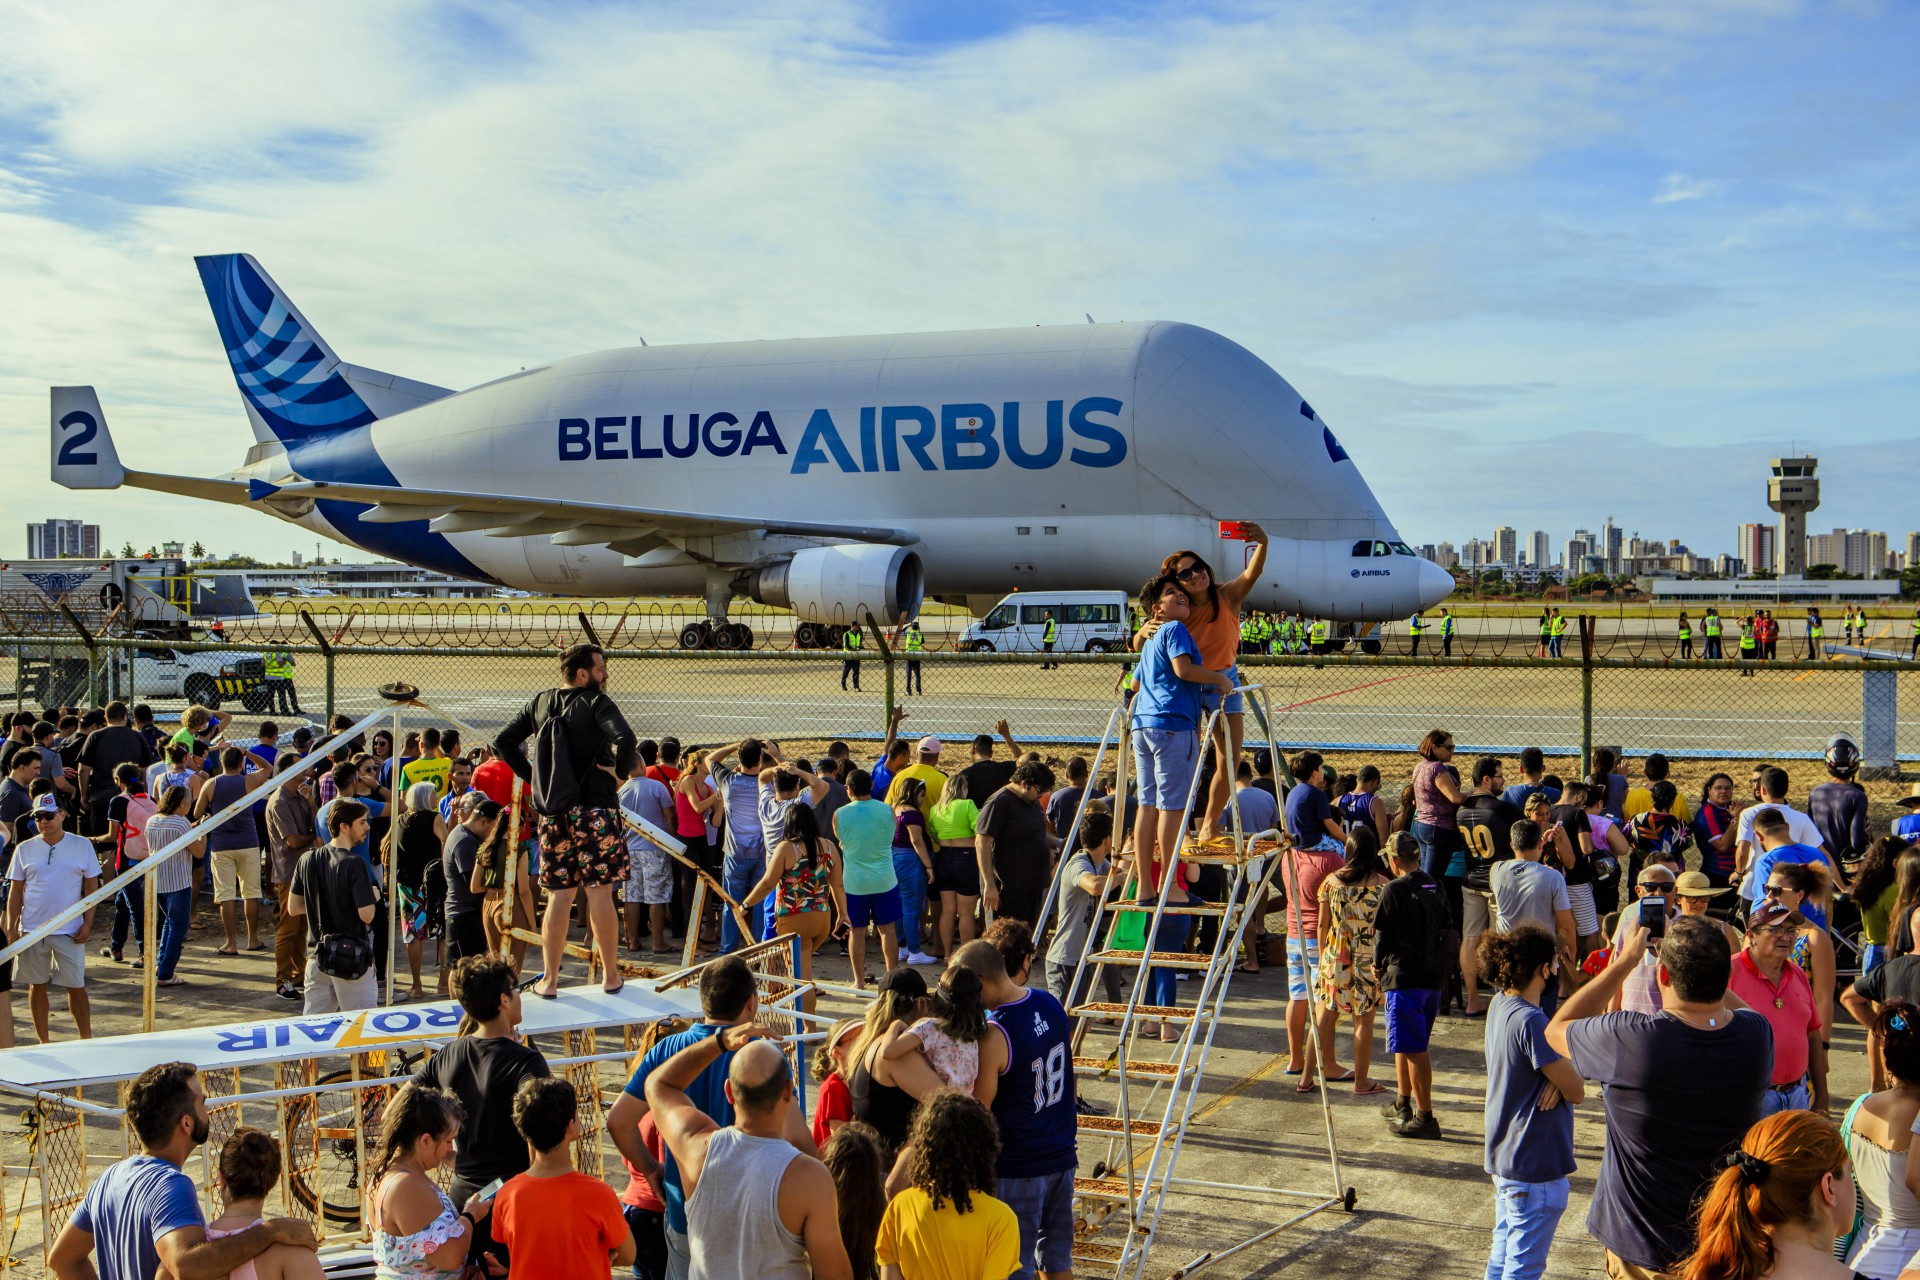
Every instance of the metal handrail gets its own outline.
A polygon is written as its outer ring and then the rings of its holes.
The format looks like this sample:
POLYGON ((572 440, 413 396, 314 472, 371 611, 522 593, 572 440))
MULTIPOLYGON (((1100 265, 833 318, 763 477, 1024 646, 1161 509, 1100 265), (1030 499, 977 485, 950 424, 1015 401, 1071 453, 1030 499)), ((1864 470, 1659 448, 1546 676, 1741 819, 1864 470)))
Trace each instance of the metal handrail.
POLYGON ((164 863, 227 820, 265 800, 267 796, 296 777, 330 758, 328 753, 389 714, 384 706, 313 749, 299 764, 272 779, 264 787, 246 792, 230 805, 189 828, 188 832, 143 860, 0 950, 0 962, 6 962, 137 882, 152 875, 164 863))

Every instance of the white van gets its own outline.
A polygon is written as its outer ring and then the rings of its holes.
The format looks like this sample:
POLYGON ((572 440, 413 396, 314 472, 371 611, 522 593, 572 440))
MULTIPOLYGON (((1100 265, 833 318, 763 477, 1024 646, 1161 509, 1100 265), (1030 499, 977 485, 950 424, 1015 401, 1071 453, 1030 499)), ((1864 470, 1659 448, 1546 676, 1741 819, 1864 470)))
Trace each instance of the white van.
POLYGON ((1056 653, 1100 653, 1124 650, 1128 645, 1128 596, 1122 591, 1038 591, 1010 594, 964 632, 958 645, 962 650, 980 652, 1041 652, 1047 614, 1057 623, 1056 653))

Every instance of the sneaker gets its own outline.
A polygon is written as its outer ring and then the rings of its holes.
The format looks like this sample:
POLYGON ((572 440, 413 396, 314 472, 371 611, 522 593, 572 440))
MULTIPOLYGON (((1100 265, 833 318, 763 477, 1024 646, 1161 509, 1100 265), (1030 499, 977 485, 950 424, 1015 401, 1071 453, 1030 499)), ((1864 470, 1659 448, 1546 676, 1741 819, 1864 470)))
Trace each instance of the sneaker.
POLYGON ((1394 1126, 1393 1131, 1399 1136, 1404 1138, 1430 1140, 1441 1138, 1441 1130, 1433 1114, 1429 1112, 1413 1111, 1408 1119, 1394 1126))
POLYGON ((1076 1113, 1080 1115, 1103 1117, 1110 1113, 1082 1096, 1076 1096, 1076 1113))
POLYGON ((1396 1126, 1409 1120, 1412 1114, 1412 1104, 1410 1099, 1397 1098, 1379 1107, 1379 1114, 1391 1125, 1396 1126))
POLYGON ((942 963, 938 957, 931 956, 919 951, 913 951, 904 958, 905 963, 915 965, 932 965, 942 963))
POLYGON ((291 1001, 299 1001, 304 997, 300 985, 288 982, 281 982, 276 985, 276 993, 280 998, 291 1001))

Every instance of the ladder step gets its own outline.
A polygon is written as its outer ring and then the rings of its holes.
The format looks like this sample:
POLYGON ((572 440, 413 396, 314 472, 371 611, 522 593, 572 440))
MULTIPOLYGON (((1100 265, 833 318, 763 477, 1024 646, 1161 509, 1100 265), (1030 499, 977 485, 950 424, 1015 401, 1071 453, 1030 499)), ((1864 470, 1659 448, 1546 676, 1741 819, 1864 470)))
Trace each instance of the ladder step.
MULTIPOLYGON (((1136 1017, 1147 1020, 1175 1022, 1191 1021, 1196 1015, 1196 1010, 1178 1006, 1156 1006, 1143 1004, 1134 1007, 1136 1017)), ((1116 1017, 1125 1015, 1127 1006, 1123 1003, 1108 1003, 1102 1002, 1076 1006, 1068 1010, 1070 1017, 1116 1017)))
MULTIPOLYGON (((1219 917, 1227 914, 1227 908, 1223 905, 1177 906, 1169 905, 1163 909, 1163 916, 1219 917)), ((1128 903, 1118 903, 1104 909, 1117 914, 1124 913, 1134 913, 1151 914, 1155 909, 1152 904, 1128 903)))
POLYGON ((1097 1116, 1082 1114, 1077 1117, 1079 1130, 1116 1134, 1124 1130, 1137 1136, 1156 1137, 1161 1131, 1161 1125, 1155 1122, 1142 1120, 1124 1121, 1116 1117, 1097 1116))
POLYGON ((1118 1263, 1125 1257, 1124 1247, 1097 1243, 1092 1241, 1075 1240, 1072 1249, 1072 1258, 1074 1262, 1118 1263))
MULTIPOLYGON (((1123 1201, 1129 1199, 1126 1180, 1114 1178, 1089 1178, 1076 1176, 1074 1183, 1075 1194, 1083 1198, 1123 1201)), ((1135 1180, 1135 1189, 1143 1189, 1145 1183, 1135 1180)))
POLYGON ((1089 957, 1095 962, 1119 965, 1138 965, 1145 963, 1158 967, 1181 969, 1206 970, 1213 964, 1214 957, 1208 954, 1161 951, 1146 953, 1136 950, 1102 950, 1089 957))
MULTIPOLYGON (((1135 1060, 1130 1059, 1127 1066, 1127 1075, 1130 1080, 1155 1082, 1179 1079, 1181 1074, 1178 1063, 1135 1060)), ((1105 1079, 1118 1074, 1120 1069, 1117 1060, 1087 1056, 1074 1058, 1074 1066, 1078 1074, 1086 1078, 1105 1079)))

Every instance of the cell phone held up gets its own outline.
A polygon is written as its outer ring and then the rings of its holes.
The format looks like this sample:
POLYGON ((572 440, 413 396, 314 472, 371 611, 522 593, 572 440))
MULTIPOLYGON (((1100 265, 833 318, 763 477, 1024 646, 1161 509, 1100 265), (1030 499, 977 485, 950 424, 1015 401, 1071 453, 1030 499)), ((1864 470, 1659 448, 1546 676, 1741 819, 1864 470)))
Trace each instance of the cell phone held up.
POLYGON ((1650 939, 1659 939, 1664 937, 1667 921, 1666 900, 1663 896, 1653 895, 1640 898, 1638 904, 1640 926, 1648 931, 1650 939))
POLYGON ((1247 541, 1250 536, 1246 522, 1240 521, 1220 521, 1218 527, 1218 535, 1222 540, 1247 541))

